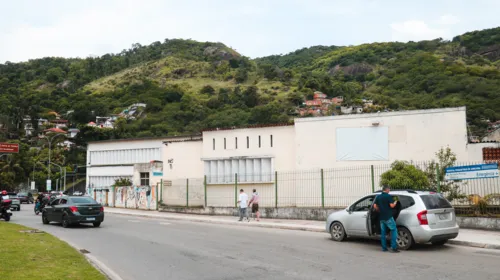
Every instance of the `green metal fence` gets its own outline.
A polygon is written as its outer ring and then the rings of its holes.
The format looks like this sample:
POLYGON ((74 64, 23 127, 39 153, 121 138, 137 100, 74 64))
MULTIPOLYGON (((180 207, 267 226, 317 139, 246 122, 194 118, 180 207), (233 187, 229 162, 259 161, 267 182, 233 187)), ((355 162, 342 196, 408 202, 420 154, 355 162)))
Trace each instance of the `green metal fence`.
MULTIPOLYGON (((347 206, 362 196, 380 189, 380 179, 382 174, 391 169, 391 164, 374 165, 282 172, 278 171, 270 174, 234 174, 230 176, 220 177, 214 176, 209 178, 205 177, 173 180, 168 186, 163 185, 162 196, 162 202, 167 205, 193 207, 202 206, 236 207, 238 198, 239 190, 243 189, 249 196, 255 188, 259 193, 261 198, 260 205, 264 207, 295 207, 334 208, 347 206)), ((481 213, 500 212, 500 178, 495 178, 455 181, 435 180, 431 188, 446 195, 455 207, 461 211, 467 208, 465 213, 481 211, 481 213)), ((443 177, 442 171, 439 166, 433 165, 429 162, 411 162, 415 167, 438 178, 443 177)), ((410 184, 402 185, 399 189, 419 189, 419 186, 410 184)), ((478 163, 456 163, 455 166, 473 165, 478 163)))

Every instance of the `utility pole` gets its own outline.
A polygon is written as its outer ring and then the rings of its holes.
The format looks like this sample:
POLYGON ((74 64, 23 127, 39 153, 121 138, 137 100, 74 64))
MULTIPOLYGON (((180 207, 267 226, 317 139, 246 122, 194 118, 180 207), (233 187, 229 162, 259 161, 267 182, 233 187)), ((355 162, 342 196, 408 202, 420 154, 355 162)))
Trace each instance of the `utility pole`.
POLYGON ((56 134, 51 137, 47 137, 42 139, 47 139, 49 147, 48 160, 48 180, 50 179, 51 171, 50 165, 51 163, 51 150, 52 140, 58 136, 67 136, 63 134, 56 134))

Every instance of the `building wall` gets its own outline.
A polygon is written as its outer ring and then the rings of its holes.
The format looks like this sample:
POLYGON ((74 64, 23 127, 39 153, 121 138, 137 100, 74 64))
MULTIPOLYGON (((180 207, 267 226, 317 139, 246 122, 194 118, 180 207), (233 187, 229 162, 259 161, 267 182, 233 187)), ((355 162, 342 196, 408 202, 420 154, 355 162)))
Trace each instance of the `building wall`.
POLYGON ((201 159, 203 146, 201 139, 194 141, 170 142, 165 145, 163 149, 163 180, 171 182, 162 188, 162 200, 164 204, 174 206, 184 206, 187 204, 191 206, 204 206, 204 180, 203 171, 204 165, 201 159))
MULTIPOLYGON (((378 164, 387 164, 397 160, 429 161, 435 158, 435 154, 440 148, 448 146, 457 154, 458 161, 467 161, 469 157, 467 149, 467 136, 465 107, 457 108, 386 113, 380 114, 367 114, 329 117, 296 119, 295 124, 296 169, 328 168, 378 164), (388 127, 389 155, 388 160, 358 161, 343 161, 337 160, 336 139, 336 128, 353 128, 372 127, 373 122, 378 122, 380 127, 388 127)), ((366 142, 372 139, 365 139, 366 142)))
POLYGON ((170 138, 161 138, 159 139, 148 139, 126 140, 92 142, 88 144, 87 153, 87 187, 91 186, 96 187, 108 187, 112 185, 117 178, 126 178, 137 181, 138 173, 134 175, 134 164, 148 163, 152 160, 162 160, 162 155, 161 151, 163 146, 163 142, 170 138))
POLYGON ((500 148, 500 143, 473 143, 467 145, 468 159, 469 162, 481 162, 484 160, 483 157, 483 148, 500 148))

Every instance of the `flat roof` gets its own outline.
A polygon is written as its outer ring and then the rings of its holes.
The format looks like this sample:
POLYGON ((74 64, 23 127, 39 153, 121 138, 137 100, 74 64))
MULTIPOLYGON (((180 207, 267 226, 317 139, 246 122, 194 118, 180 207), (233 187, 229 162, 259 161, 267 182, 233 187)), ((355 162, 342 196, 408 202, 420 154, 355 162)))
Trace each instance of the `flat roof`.
POLYGON ((388 117, 395 116, 410 115, 437 114, 442 113, 462 111, 466 111, 466 107, 464 105, 463 107, 443 108, 434 109, 414 110, 397 111, 389 112, 366 113, 341 115, 321 117, 299 118, 294 119, 295 123, 302 122, 324 121, 335 120, 356 119, 367 118, 388 117))
POLYGON ((120 139, 113 139, 97 141, 88 142, 88 144, 92 144, 109 143, 118 142, 137 141, 150 141, 161 140, 166 141, 170 139, 180 139, 185 138, 192 139, 192 138, 201 136, 201 134, 195 134, 195 135, 175 136, 155 137, 132 138, 120 139))

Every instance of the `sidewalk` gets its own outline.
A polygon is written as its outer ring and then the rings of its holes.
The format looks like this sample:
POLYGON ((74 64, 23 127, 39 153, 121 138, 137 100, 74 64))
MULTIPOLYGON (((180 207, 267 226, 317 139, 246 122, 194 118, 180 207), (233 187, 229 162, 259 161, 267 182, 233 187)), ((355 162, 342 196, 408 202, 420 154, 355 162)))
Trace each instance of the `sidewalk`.
MULTIPOLYGON (((175 220, 179 220, 210 223, 257 227, 310 231, 315 232, 322 232, 326 234, 325 226, 325 222, 320 221, 302 220, 274 219, 262 219, 258 222, 253 220, 249 221, 238 222, 238 217, 234 216, 215 216, 203 215, 183 214, 163 212, 130 209, 114 208, 106 207, 105 212, 114 214, 154 218, 175 220)), ((500 232, 466 229, 460 229, 459 236, 455 239, 447 241, 450 244, 491 249, 496 249, 500 250, 500 232)))

